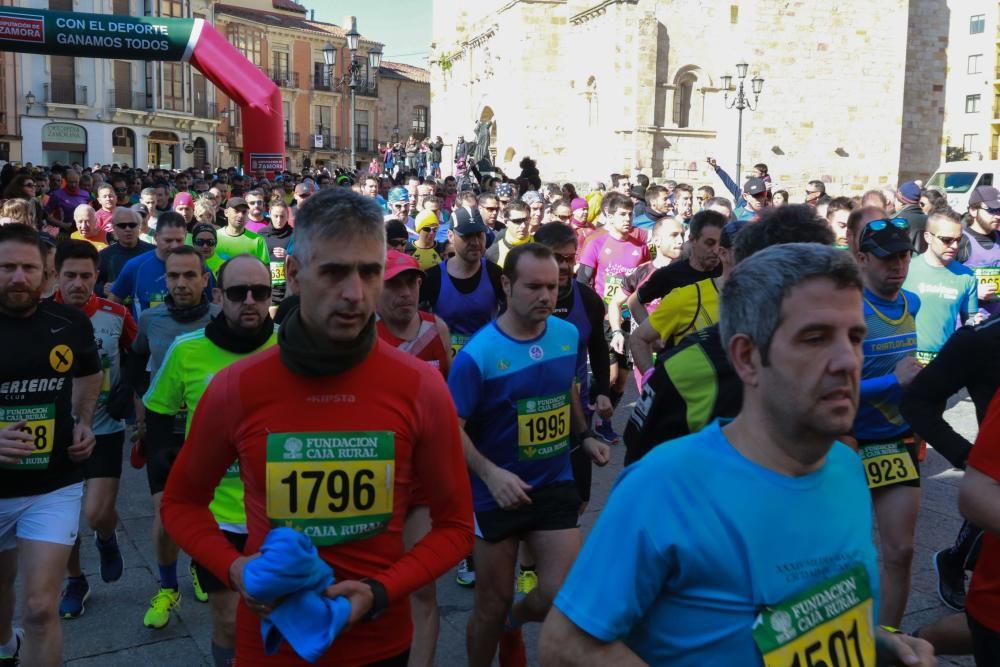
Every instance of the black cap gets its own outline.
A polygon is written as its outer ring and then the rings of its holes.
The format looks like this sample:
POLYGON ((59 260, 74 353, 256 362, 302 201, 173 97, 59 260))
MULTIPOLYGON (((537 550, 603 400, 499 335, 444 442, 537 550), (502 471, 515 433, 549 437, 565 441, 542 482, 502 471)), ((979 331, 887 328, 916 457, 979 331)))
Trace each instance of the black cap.
POLYGON ((747 194, 752 196, 760 194, 766 191, 767 187, 765 181, 759 178, 752 177, 745 182, 743 190, 747 194))
POLYGON ((879 258, 883 259, 904 251, 914 251, 909 234, 909 224, 904 218, 895 218, 891 220, 875 220, 868 223, 862 232, 859 245, 859 251, 870 253, 879 258), (873 225, 879 226, 881 222, 885 226, 880 229, 874 229, 873 225))
POLYGON ((464 207, 459 209, 454 213, 455 223, 452 229, 460 236, 465 236, 480 233, 487 233, 487 228, 478 210, 470 211, 464 207))
POLYGON ((398 220, 391 220, 385 223, 386 235, 387 242, 395 240, 409 240, 409 233, 404 223, 398 220))

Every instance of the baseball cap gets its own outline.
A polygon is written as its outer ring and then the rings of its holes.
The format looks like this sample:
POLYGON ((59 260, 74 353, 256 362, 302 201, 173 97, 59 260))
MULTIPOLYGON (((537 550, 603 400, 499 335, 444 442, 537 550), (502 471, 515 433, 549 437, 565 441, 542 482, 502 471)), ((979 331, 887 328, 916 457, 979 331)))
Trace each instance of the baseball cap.
POLYGON ((387 199, 388 203, 409 202, 409 193, 404 187, 395 187, 390 190, 387 199))
POLYGON ((148 215, 149 211, 148 207, 144 204, 140 202, 135 204, 131 206, 131 209, 139 214, 144 217, 148 215))
POLYGON ((386 236, 387 242, 398 240, 409 240, 409 233, 405 225, 400 221, 394 219, 386 222, 386 236))
POLYGON ((900 185, 897 191, 897 197, 902 201, 909 203, 915 203, 919 201, 921 193, 921 188, 913 181, 907 181, 900 185))
POLYGON ((408 271, 417 271, 423 274, 418 262, 415 258, 399 251, 390 249, 387 253, 384 274, 384 280, 388 281, 402 273, 408 271))
POLYGON ((529 206, 536 203, 540 203, 544 201, 543 198, 539 192, 532 190, 524 193, 521 197, 521 201, 529 205, 529 206))
POLYGON ((861 252, 869 252, 879 258, 885 258, 903 251, 914 251, 909 234, 909 224, 906 218, 897 218, 889 219, 879 219, 868 222, 864 228, 860 237, 859 248, 861 252))
POLYGON ((233 209, 242 207, 248 209, 249 207, 245 200, 241 197, 233 197, 228 200, 226 207, 228 209, 233 209))
POLYGON ((419 232, 423 229, 428 227, 439 226, 440 223, 436 213, 430 210, 425 210, 419 213, 415 219, 415 230, 419 232))
POLYGON ((487 233, 487 228, 478 210, 470 212, 469 209, 463 207, 458 209, 455 213, 455 224, 453 228, 457 235, 464 236, 480 233, 487 233))
POLYGON ((989 209, 1000 209, 1000 191, 991 186, 979 186, 969 195, 969 206, 982 205, 989 209))
POLYGON ((742 190, 747 194, 754 196, 758 195, 766 191, 767 187, 765 181, 759 178, 754 177, 747 179, 742 190))

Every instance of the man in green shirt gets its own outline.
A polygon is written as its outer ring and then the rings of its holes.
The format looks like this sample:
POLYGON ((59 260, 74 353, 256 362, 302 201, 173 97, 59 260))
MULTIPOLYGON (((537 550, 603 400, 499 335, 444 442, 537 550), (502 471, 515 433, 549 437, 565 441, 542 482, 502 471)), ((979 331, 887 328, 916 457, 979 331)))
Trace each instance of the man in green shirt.
POLYGON ((239 255, 251 255, 257 257, 264 264, 269 263, 269 254, 265 240, 257 234, 246 229, 249 207, 244 199, 237 197, 233 197, 227 203, 225 211, 227 226, 219 230, 216 254, 223 261, 239 255))
MULTIPOLYGON (((240 255, 225 262, 218 272, 222 310, 205 328, 177 337, 144 397, 147 414, 146 421, 151 435, 159 422, 168 428, 175 415, 187 408, 186 434, 189 429, 198 403, 213 376, 233 362, 276 343, 276 331, 268 310, 271 303, 271 276, 269 268, 254 257, 240 255)), ((216 665, 228 665, 234 657, 236 609, 240 596, 204 568, 194 563, 201 586, 208 594, 213 621, 212 652, 216 665)), ((246 517, 243 502, 243 490, 238 463, 234 462, 217 488, 210 509, 226 537, 241 551, 247 538, 246 517)), ((149 621, 165 621, 181 596, 176 590, 161 589, 162 602, 158 616, 149 621)))

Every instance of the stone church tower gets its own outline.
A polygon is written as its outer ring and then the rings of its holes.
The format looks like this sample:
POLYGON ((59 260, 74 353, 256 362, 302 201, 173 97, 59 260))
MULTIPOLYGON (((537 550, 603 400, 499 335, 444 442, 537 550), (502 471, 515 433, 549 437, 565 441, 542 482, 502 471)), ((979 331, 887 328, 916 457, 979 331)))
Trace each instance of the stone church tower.
POLYGON ((731 173, 736 170, 737 110, 727 109, 720 75, 735 74, 738 61, 750 63, 746 88, 755 74, 766 80, 755 111, 744 111, 742 163, 745 174, 755 162, 767 163, 776 187, 789 190, 797 202, 807 179, 824 179, 831 192, 850 194, 911 178, 927 178, 942 160, 943 89, 949 17, 943 0, 843 0, 833 3, 786 0, 435 0, 431 74, 433 134, 453 145, 459 134, 471 138, 475 121, 492 119, 496 163, 512 178, 520 172, 517 163, 526 155, 536 159, 544 180, 606 180, 609 172, 642 173, 658 178, 714 185, 724 195, 704 159, 711 154, 731 173))

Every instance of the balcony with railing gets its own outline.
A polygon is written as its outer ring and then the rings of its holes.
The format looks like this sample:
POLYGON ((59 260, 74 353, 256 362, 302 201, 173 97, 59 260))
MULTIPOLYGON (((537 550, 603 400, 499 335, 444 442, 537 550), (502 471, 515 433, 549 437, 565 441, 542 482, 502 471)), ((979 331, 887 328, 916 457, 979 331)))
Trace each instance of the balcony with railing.
POLYGON ((299 133, 295 132, 285 132, 285 143, 287 147, 292 148, 300 148, 300 137, 299 133))
POLYGON ((108 95, 107 105, 109 110, 113 111, 117 110, 148 111, 153 108, 152 101, 152 96, 144 92, 140 92, 134 91, 130 88, 116 87, 107 91, 108 95))
POLYGON ((359 152, 371 152, 373 149, 373 142, 369 139, 361 137, 356 137, 355 142, 355 150, 359 152))
POLYGON ((311 141, 310 148, 318 150, 335 150, 337 147, 336 137, 328 132, 315 132, 311 137, 311 141))
POLYGON ((43 101, 45 104, 79 106, 88 106, 88 89, 86 85, 79 85, 55 83, 45 83, 43 87, 43 101))
POLYGON ((282 68, 272 68, 269 74, 272 81, 280 87, 289 88, 299 88, 299 76, 297 72, 282 68))
POLYGON ((378 97, 378 88, 376 80, 370 80, 368 81, 359 81, 355 87, 355 93, 361 96, 378 97))
POLYGON ((322 75, 313 73, 312 81, 313 89, 317 91, 332 91, 332 80, 329 73, 323 74, 322 75))

